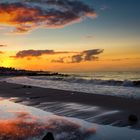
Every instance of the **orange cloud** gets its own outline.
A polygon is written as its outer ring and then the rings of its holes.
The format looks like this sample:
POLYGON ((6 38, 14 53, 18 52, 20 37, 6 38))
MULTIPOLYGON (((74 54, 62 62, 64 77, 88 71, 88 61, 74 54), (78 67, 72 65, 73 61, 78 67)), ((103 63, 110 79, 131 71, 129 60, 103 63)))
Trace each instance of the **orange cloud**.
POLYGON ((21 1, 17 0, 13 1, 13 2, 9 0, 9 2, 0 2, 0 24, 3 25, 10 26, 8 25, 15 27, 15 28, 14 32, 19 33, 25 33, 32 30, 32 29, 41 27, 48 28, 60 28, 73 23, 81 21, 83 18, 88 17, 92 18, 96 16, 96 14, 93 8, 91 8, 87 5, 82 2, 74 0, 66 0, 68 1, 62 0, 51 0, 53 1, 47 0, 40 1, 32 0, 27 0, 21 1))

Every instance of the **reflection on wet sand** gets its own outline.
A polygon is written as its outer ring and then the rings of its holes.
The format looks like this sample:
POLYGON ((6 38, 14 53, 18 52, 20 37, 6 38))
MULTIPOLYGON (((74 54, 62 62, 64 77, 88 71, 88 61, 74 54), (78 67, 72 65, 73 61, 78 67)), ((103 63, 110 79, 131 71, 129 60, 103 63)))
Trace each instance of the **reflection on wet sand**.
POLYGON ((19 116, 16 116, 18 117, 11 120, 0 120, 0 139, 4 140, 4 139, 8 140, 25 139, 30 137, 34 137, 42 134, 43 130, 42 132, 43 128, 42 125, 37 122, 33 120, 31 121, 27 121, 27 120, 29 116, 29 114, 28 114, 23 113, 19 114, 19 116))
POLYGON ((1 101, 0 104, 0 109, 1 107, 0 114, 0 140, 31 140, 29 139, 41 140, 47 132, 53 132, 54 136, 56 140, 83 140, 89 136, 95 133, 95 129, 92 125, 80 120, 76 119, 62 117, 47 113, 45 115, 44 111, 38 110, 39 109, 30 108, 20 105, 12 103, 8 101, 1 101))
MULTIPOLYGON (((97 121, 102 124, 93 123, 89 123, 82 120, 69 117, 63 117, 55 115, 54 114, 31 107, 29 107, 8 101, 4 100, 5 101, 0 101, 0 140, 41 140, 45 137, 48 132, 52 132, 54 136, 55 140, 134 140, 139 140, 140 136, 139 129, 132 129, 131 130, 132 126, 122 126, 118 127, 118 124, 116 127, 114 124, 110 125, 111 122, 117 119, 118 115, 116 113, 118 112, 109 112, 96 116, 97 121), (103 121, 108 122, 110 122, 105 125, 104 125, 103 121), (113 120, 106 121, 106 119, 111 119, 109 118, 113 118, 113 120)), ((89 108, 92 109, 98 109, 96 108, 89 108)), ((79 108, 79 106, 76 107, 79 108)), ((87 108, 84 109, 87 110, 87 108)))

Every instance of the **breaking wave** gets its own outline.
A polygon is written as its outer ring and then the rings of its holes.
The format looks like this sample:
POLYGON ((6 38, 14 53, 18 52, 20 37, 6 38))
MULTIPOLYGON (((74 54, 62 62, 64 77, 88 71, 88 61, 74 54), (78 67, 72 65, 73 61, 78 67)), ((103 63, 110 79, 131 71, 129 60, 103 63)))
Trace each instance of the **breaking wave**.
POLYGON ((132 86, 136 87, 140 87, 140 81, 124 80, 116 80, 112 79, 108 80, 98 79, 88 79, 73 77, 53 77, 55 76, 51 77, 40 76, 38 77, 32 77, 32 79, 47 80, 61 81, 73 83, 81 83, 85 84, 83 83, 87 84, 100 85, 115 86, 125 86, 130 87, 128 86, 132 87, 132 86))
POLYGON ((14 83, 24 85, 28 85, 38 87, 48 88, 55 89, 70 91, 72 92, 75 91, 93 94, 107 95, 123 97, 128 98, 140 98, 139 81, 136 81, 134 86, 134 81, 125 81, 107 80, 96 80, 80 79, 69 77, 40 77, 36 76, 38 77, 15 77, 7 78, 3 81, 5 81, 9 83, 14 83))

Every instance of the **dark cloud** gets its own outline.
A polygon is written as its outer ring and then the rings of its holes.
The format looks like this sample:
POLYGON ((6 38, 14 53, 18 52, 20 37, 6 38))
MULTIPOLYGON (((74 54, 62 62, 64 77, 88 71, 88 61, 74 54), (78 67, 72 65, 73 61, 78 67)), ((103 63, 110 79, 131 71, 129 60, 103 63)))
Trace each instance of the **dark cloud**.
POLYGON ((84 61, 90 61, 98 58, 95 56, 101 53, 103 53, 103 50, 99 49, 94 49, 92 50, 87 50, 82 52, 81 54, 83 57, 84 61))
POLYGON ((71 63, 78 63, 82 61, 83 59, 81 54, 77 54, 79 55, 73 55, 71 58, 71 63))
POLYGON ((54 54, 54 51, 52 50, 24 50, 20 51, 16 54, 17 55, 12 57, 18 58, 22 58, 32 56, 36 57, 40 56, 44 54, 54 54))
POLYGON ((10 56, 14 58, 19 58, 32 57, 38 57, 44 55, 51 55, 58 54, 69 53, 71 52, 56 52, 53 50, 24 50, 17 52, 15 56, 10 56))
POLYGON ((86 50, 84 51, 71 56, 68 57, 70 58, 63 57, 65 58, 60 58, 56 60, 53 60, 53 62, 66 63, 78 63, 82 62, 89 61, 97 60, 98 58, 97 54, 98 55, 102 53, 103 53, 104 50, 100 49, 93 49, 91 50, 86 50), (66 59, 70 59, 70 61, 65 61, 66 59))
POLYGON ((93 49, 91 50, 87 50, 80 52, 63 51, 45 50, 24 50, 17 52, 15 56, 10 56, 13 58, 23 58, 38 57, 44 55, 52 55, 61 54, 65 55, 63 58, 63 56, 58 58, 59 59, 55 59, 51 61, 57 63, 78 63, 86 61, 91 61, 96 60, 98 59, 98 55, 104 52, 103 51, 102 49, 93 49), (69 54, 70 55, 65 56, 67 55, 65 54, 69 54))
POLYGON ((97 55, 103 52, 103 50, 99 49, 94 49, 92 50, 88 50, 84 51, 77 55, 73 55, 71 58, 71 63, 78 63, 84 61, 90 61, 98 59, 97 55))
POLYGON ((0 54, 3 54, 5 52, 0 51, 0 54))
POLYGON ((15 27, 15 32, 20 33, 24 33, 30 31, 35 28, 41 28, 39 27, 50 28, 60 28, 70 24, 78 22, 87 17, 88 17, 92 18, 96 16, 94 9, 82 2, 78 0, 16 0, 12 1, 10 0, 7 2, 1 1, 0 4, 0 17, 4 17, 0 20, 0 24, 5 25, 9 25, 15 27))

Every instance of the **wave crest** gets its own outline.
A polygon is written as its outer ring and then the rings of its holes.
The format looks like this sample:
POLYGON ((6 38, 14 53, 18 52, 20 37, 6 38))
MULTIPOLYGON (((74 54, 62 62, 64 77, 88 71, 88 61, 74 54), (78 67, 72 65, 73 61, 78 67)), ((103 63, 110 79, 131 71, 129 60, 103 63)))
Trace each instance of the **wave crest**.
POLYGON ((115 86, 125 86, 130 87, 128 86, 132 87, 134 86, 136 87, 140 87, 140 81, 138 81, 124 80, 125 81, 111 79, 111 80, 95 79, 88 79, 73 77, 53 77, 49 76, 51 77, 39 76, 41 77, 32 77, 32 79, 48 80, 61 81, 63 81, 73 83, 84 83, 89 84, 100 85, 115 86))

